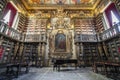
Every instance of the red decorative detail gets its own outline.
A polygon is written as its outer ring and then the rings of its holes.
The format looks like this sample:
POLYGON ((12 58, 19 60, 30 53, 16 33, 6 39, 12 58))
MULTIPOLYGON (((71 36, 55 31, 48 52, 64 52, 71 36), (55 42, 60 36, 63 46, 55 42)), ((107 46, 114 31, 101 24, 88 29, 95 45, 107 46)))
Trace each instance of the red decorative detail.
POLYGON ((0 60, 3 54, 3 50, 5 50, 1 47, 3 46, 0 46, 0 60))
POLYGON ((118 50, 120 54, 120 46, 118 49, 118 50))
POLYGON ((9 2, 9 4, 8 2, 3 13, 3 17, 6 15, 9 10, 11 10, 10 21, 8 24, 11 28, 12 25, 17 11, 15 7, 9 2))

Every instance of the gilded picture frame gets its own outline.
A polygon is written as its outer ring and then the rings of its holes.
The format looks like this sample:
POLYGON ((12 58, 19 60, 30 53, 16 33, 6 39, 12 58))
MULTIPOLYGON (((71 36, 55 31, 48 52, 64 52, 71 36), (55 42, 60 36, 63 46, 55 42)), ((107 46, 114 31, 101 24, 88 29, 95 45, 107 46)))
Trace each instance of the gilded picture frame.
POLYGON ((66 36, 62 33, 58 33, 57 35, 56 33, 55 40, 55 51, 58 52, 65 52, 66 50, 66 36))

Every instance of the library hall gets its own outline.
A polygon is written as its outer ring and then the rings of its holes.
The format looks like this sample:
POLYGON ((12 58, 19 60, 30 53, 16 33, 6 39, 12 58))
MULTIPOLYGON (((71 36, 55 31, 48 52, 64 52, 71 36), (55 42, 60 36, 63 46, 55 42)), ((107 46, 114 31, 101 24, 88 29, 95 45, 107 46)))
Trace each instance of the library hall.
POLYGON ((120 0, 0 0, 0 80, 120 80, 120 0))

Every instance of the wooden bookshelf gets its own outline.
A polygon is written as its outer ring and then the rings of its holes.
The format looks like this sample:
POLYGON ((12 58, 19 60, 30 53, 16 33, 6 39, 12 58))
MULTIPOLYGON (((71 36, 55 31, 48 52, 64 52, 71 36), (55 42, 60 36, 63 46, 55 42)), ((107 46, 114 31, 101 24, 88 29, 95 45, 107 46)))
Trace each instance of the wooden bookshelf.
POLYGON ((94 19, 90 18, 91 19, 87 18, 89 19, 76 19, 74 20, 75 32, 77 34, 95 34, 94 25, 95 27, 94 23, 94 19))
POLYGON ((27 26, 26 27, 27 23, 27 16, 21 13, 19 13, 18 17, 19 15, 19 20, 18 24, 17 31, 20 32, 20 33, 25 31, 27 26))
POLYGON ((96 16, 95 19, 95 29, 97 33, 101 33, 105 30, 104 29, 102 18, 103 18, 102 14, 100 14, 96 16))
POLYGON ((77 56, 78 54, 79 66, 92 66, 94 62, 101 60, 100 59, 100 55, 98 49, 98 45, 99 44, 95 43, 90 42, 92 43, 88 42, 84 43, 86 42, 83 43, 81 41, 80 43, 76 43, 78 51, 77 49, 77 54, 78 52, 77 56))
POLYGON ((4 50, 2 58, 2 61, 0 62, 5 63, 11 63, 12 59, 13 61, 14 54, 14 50, 15 44, 14 46, 15 42, 8 39, 9 38, 4 38, 2 44, 4 50))
POLYGON ((26 32, 24 31, 26 35, 25 41, 33 42, 46 41, 46 31, 47 19, 39 19, 33 18, 29 18, 28 21, 27 25, 27 29, 26 32))
POLYGON ((35 45, 35 43, 32 48, 32 66, 37 66, 38 58, 38 48, 37 50, 38 44, 35 45))
POLYGON ((23 49, 24 47, 23 51, 22 55, 21 55, 23 59, 22 62, 30 63, 32 67, 33 66, 38 67, 42 67, 45 63, 44 64, 44 59, 45 53, 43 48, 45 47, 44 44, 46 43, 40 42, 41 43, 35 42, 26 42, 25 41, 24 45, 23 49))
POLYGON ((46 66, 48 64, 44 63, 46 62, 45 59, 45 55, 46 43, 44 42, 39 42, 38 49, 38 62, 37 63, 38 67, 46 66))
POLYGON ((31 57, 32 53, 32 46, 29 44, 24 44, 24 50, 22 54, 23 58, 22 56, 23 60, 21 61, 25 64, 29 64, 31 61, 32 55, 31 57))
POLYGON ((99 56, 100 58, 98 51, 97 44, 95 43, 83 43, 83 51, 84 55, 83 53, 85 64, 86 66, 90 66, 94 64, 93 63, 96 61, 99 61, 99 56))
POLYGON ((120 52, 119 50, 120 48, 120 38, 118 37, 119 38, 112 39, 106 42, 107 50, 108 50, 109 58, 108 59, 113 62, 120 62, 120 54, 119 56, 120 52))
POLYGON ((78 62, 78 63, 81 68, 84 64, 83 55, 83 43, 76 43, 76 49, 75 47, 76 50, 78 62))
POLYGON ((15 63, 16 64, 20 62, 20 56, 21 58, 20 51, 21 53, 20 48, 20 43, 18 42, 15 43, 14 52, 14 56, 13 54, 14 57, 12 63, 15 63))
POLYGON ((81 19, 75 19, 74 22, 75 30, 74 28, 75 34, 75 42, 97 42, 96 32, 94 28, 95 28, 95 23, 94 18, 83 18, 81 19))
POLYGON ((47 20, 48 19, 39 19, 33 18, 29 18, 28 21, 27 28, 27 32, 25 33, 30 34, 39 34, 47 32, 46 31, 46 26, 47 22, 46 24, 47 20))

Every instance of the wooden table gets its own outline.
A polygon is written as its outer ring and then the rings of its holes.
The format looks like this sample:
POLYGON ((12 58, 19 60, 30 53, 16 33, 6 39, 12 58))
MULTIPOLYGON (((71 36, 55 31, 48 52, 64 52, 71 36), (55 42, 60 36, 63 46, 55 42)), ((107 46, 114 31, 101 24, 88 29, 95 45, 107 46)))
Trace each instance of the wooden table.
POLYGON ((74 64, 75 65, 75 69, 77 69, 77 65, 78 63, 77 59, 58 59, 54 60, 53 64, 54 63, 53 67, 53 71, 55 67, 58 71, 60 71, 60 66, 63 64, 74 64))

